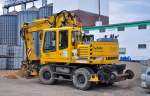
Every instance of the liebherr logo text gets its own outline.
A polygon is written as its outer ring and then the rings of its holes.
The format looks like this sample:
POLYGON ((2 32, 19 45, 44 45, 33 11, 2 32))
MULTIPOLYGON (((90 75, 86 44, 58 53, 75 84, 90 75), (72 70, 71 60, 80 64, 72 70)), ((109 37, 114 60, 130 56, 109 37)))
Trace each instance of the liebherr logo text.
POLYGON ((94 49, 97 49, 102 50, 104 48, 102 47, 94 47, 94 49))

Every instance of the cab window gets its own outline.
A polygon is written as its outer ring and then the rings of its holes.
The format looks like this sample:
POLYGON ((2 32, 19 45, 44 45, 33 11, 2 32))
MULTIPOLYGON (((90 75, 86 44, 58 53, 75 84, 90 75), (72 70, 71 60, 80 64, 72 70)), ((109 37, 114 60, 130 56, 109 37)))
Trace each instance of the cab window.
POLYGON ((81 32, 75 31, 73 31, 72 34, 72 45, 75 46, 77 42, 80 42, 81 40, 81 32))
POLYGON ((45 39, 44 42, 45 40, 44 45, 44 52, 47 52, 56 51, 56 32, 50 31, 52 32, 46 32, 45 35, 45 39))
POLYGON ((64 30, 65 31, 60 31, 59 34, 59 49, 63 49, 68 48, 68 31, 64 30))

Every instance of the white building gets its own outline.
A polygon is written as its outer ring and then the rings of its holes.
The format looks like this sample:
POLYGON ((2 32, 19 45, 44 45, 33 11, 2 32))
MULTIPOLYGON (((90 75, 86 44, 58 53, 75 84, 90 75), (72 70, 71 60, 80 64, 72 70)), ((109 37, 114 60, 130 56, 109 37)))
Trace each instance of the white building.
MULTIPOLYGON (((110 25, 106 28, 105 26, 104 29, 100 31, 101 30, 92 30, 88 32, 96 37, 93 39, 103 38, 106 34, 108 37, 112 34, 117 35, 119 35, 118 40, 119 38, 120 55, 120 59, 142 60, 145 60, 150 59, 150 21, 143 21, 139 22, 123 23, 122 24, 110 25)), ((95 29, 99 27, 96 27, 92 29, 95 29)))

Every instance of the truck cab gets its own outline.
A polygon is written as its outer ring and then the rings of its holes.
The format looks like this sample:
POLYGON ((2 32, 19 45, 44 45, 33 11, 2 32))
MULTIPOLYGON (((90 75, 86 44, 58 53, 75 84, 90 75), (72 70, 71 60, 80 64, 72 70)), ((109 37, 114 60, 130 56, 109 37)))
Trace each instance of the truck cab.
POLYGON ((142 82, 141 83, 141 87, 145 88, 146 89, 150 89, 150 67, 148 67, 145 72, 141 75, 141 78, 142 82))

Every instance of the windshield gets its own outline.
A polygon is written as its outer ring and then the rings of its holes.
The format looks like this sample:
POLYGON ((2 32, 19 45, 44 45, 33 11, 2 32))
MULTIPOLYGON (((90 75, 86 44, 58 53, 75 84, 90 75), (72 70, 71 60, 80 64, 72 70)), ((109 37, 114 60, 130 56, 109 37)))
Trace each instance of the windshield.
POLYGON ((44 46, 44 52, 49 52, 57 50, 56 49, 56 32, 52 31, 48 32, 45 33, 44 46))

